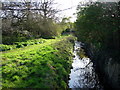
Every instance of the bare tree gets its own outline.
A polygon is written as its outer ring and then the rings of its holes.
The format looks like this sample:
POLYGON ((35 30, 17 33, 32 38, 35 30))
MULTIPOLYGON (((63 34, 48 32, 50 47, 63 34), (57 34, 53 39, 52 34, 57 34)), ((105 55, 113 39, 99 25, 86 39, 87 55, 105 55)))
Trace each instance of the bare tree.
POLYGON ((40 0, 36 2, 29 1, 28 3, 28 0, 23 0, 23 2, 13 2, 3 3, 2 9, 3 13, 2 17, 5 23, 4 24, 8 21, 11 26, 12 27, 7 28, 7 26, 2 25, 4 26, 3 31, 6 31, 4 32, 8 33, 8 29, 11 33, 10 29, 11 30, 12 30, 16 32, 16 31, 12 29, 14 28, 20 32, 24 30, 26 30, 32 33, 36 34, 36 33, 40 35, 47 32, 50 33, 54 31, 50 31, 55 27, 52 26, 55 26, 51 24, 51 22, 55 22, 56 18, 56 12, 57 14, 58 10, 54 8, 54 6, 56 3, 54 3, 54 0, 40 0))

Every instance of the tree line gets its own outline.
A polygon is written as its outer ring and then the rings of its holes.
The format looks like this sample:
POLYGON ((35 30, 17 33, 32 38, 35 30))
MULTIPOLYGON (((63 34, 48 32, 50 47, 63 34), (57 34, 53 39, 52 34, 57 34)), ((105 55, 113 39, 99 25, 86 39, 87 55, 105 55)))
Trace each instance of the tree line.
POLYGON ((26 0, 22 1, 24 2, 2 2, 2 11, 1 15, 2 21, 2 29, 3 43, 6 44, 11 44, 16 41, 23 41, 27 39, 34 38, 55 38, 53 37, 61 35, 62 31, 64 31, 67 25, 69 28, 68 22, 65 21, 70 21, 65 18, 64 16, 63 20, 60 21, 58 15, 57 17, 57 13, 61 10, 58 10, 55 6, 57 3, 54 2, 54 0, 40 0, 37 2, 29 2, 26 0))
POLYGON ((80 5, 78 5, 77 12, 77 19, 75 23, 76 32, 77 32, 76 34, 79 40, 86 43, 90 44, 94 49, 94 51, 99 52, 102 50, 106 51, 112 54, 111 55, 112 57, 115 53, 117 55, 119 54, 120 46, 120 2, 108 2, 104 3, 98 2, 94 2, 96 3, 91 3, 83 7, 80 7, 80 5), (113 51, 114 53, 114 54, 112 53, 113 51))

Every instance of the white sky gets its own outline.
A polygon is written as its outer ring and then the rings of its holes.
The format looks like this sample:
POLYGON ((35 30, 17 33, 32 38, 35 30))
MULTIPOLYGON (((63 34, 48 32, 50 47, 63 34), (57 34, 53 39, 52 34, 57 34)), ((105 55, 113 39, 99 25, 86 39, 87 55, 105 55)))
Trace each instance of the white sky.
MULTIPOLYGON (((76 18, 75 18, 77 16, 73 15, 73 13, 76 13, 76 8, 79 3, 79 2, 88 2, 88 1, 102 1, 102 2, 106 2, 107 1, 107 2, 115 2, 115 1, 120 1, 120 0, 54 0, 57 3, 59 4, 57 5, 57 9, 63 10, 68 8, 71 8, 71 9, 66 10, 59 13, 60 14, 60 16, 66 16, 66 17, 69 17, 69 16, 72 17, 71 21, 75 21, 76 18), (72 7, 72 8, 71 7, 72 7)), ((14 1, 15 2, 15 1, 22 1, 22 0, 1 0, 1 1, 14 1)), ((37 1, 37 0, 32 0, 32 1, 37 1)), ((30 0, 27 1, 30 1, 30 0)), ((23 0, 24 1, 24 0, 23 0)), ((39 0, 38 0, 39 1, 39 0)))
MULTIPOLYGON (((79 2, 85 2, 85 1, 89 1, 89 0, 54 0, 58 4, 56 8, 61 10, 68 9, 68 10, 66 10, 59 13, 60 16, 63 17, 63 16, 70 17, 71 16, 72 18, 71 21, 75 21, 75 16, 72 14, 76 12, 76 8, 79 2), (71 8, 71 9, 68 9, 68 8, 71 8), (72 7, 72 8, 71 7, 72 7)), ((6 1, 7 2, 7 1, 10 1, 10 2, 16 2, 16 1, 24 1, 24 0, 1 0, 1 1, 6 1)), ((28 1, 39 1, 39 0, 28 0, 28 1)), ((26 2, 27 0, 25 0, 26 2)))
POLYGON ((83 0, 55 0, 55 2, 57 2, 60 5, 57 8, 63 10, 68 8, 71 8, 71 9, 70 9, 63 11, 60 13, 61 15, 60 16, 67 16, 68 17, 70 16, 72 17, 72 21, 75 21, 75 16, 72 14, 76 12, 76 8, 78 4, 80 1, 83 1, 83 0), (72 8, 71 7, 72 7, 72 8))
POLYGON ((73 13, 76 13, 76 9, 78 4, 79 4, 79 2, 97 1, 96 0, 55 0, 55 2, 57 2, 58 3, 58 5, 61 5, 56 8, 61 9, 61 10, 67 9, 67 8, 71 8, 71 9, 68 9, 68 10, 63 11, 60 13, 61 14, 61 16, 66 16, 69 17, 69 16, 73 18, 71 18, 71 21, 75 21, 76 17, 75 15, 73 15, 73 13), (71 8, 72 7, 72 8, 71 8))
POLYGON ((76 16, 72 14, 75 13, 76 13, 76 8, 79 3, 80 2, 84 2, 93 1, 106 2, 116 2, 120 1, 120 0, 55 0, 55 2, 56 2, 61 5, 57 8, 62 10, 72 7, 72 9, 64 10, 66 11, 61 12, 62 16, 64 16, 64 15, 68 17, 71 16, 72 17, 71 21, 75 21, 76 17, 76 16))

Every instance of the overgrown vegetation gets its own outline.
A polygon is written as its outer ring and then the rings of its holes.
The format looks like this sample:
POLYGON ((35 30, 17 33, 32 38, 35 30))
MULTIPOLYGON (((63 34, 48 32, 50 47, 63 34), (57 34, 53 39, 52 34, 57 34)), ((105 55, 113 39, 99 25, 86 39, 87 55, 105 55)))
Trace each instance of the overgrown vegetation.
MULTIPOLYGON (((2 2, 2 10, 1 14, 2 24, 2 44, 0 44, 0 51, 3 51, 2 58, 2 70, 3 84, 3 88, 50 88, 54 89, 56 88, 67 89, 68 73, 69 75, 70 71, 72 56, 73 45, 75 37, 71 36, 60 36, 63 35, 67 35, 75 33, 79 41, 84 42, 86 46, 90 46, 90 50, 86 50, 93 53, 91 55, 93 59, 97 66, 102 66, 103 70, 108 60, 112 60, 120 63, 119 59, 120 43, 120 2, 111 2, 101 3, 99 2, 91 3, 83 7, 78 4, 77 13, 77 19, 75 23, 74 23, 76 31, 73 30, 73 23, 70 22, 70 17, 66 18, 67 17, 61 18, 61 22, 56 15, 60 10, 54 8, 55 3, 54 0, 37 0, 40 2, 28 2, 27 0, 23 0, 23 2, 11 2, 2 2)), ((78 53, 83 57, 88 57, 85 54, 86 52, 84 48, 78 53)))
POLYGON ((37 2, 29 2, 26 0, 21 1, 23 2, 2 2, 2 7, 1 16, 0 14, 2 21, 2 38, 3 36, 2 43, 5 44, 13 44, 15 42, 20 42, 25 41, 29 39, 44 38, 55 38, 56 36, 60 36, 62 32, 63 31, 67 28, 70 27, 70 22, 66 22, 66 20, 69 21, 69 18, 64 17, 60 22, 59 17, 57 17, 57 13, 61 10, 55 9, 55 5, 56 5, 54 0, 40 0, 37 2))
POLYGON ((2 22, 2 44, 0 44, 0 50, 3 54, 2 55, 2 83, 3 89, 8 88, 51 88, 53 89, 58 88, 67 89, 68 87, 67 82, 68 84, 68 75, 70 72, 71 63, 72 58, 73 42, 75 38, 76 37, 70 36, 61 36, 61 33, 67 29, 67 28, 71 28, 72 23, 68 20, 70 19, 65 17, 60 21, 58 18, 56 14, 61 10, 56 9, 54 5, 57 4, 52 0, 39 0, 36 2, 30 1, 32 2, 28 2, 28 0, 24 0, 21 2, 13 2, 9 0, 8 1, 2 2, 2 8, 0 18, 1 16, 2 22))
POLYGON ((8 45, 0 44, 0 51, 4 51, 11 50, 17 48, 19 48, 31 45, 44 43, 45 41, 45 39, 35 39, 31 40, 27 40, 26 42, 14 42, 13 45, 8 45))
POLYGON ((46 42, 42 44, 27 46, 24 48, 23 48, 12 50, 2 54, 2 76, 3 78, 2 82, 3 88, 54 88, 52 89, 59 88, 66 89, 68 86, 67 87, 68 77, 69 72, 70 74, 70 70, 72 59, 72 57, 73 43, 75 39, 75 37, 71 36, 66 36, 64 37, 63 37, 55 39, 46 40, 46 42))
POLYGON ((120 66, 120 30, 120 2, 107 2, 99 3, 101 2, 96 2, 83 7, 79 7, 80 5, 78 7, 77 19, 75 23, 76 31, 76 35, 80 41, 84 42, 85 44, 85 48, 84 46, 85 51, 89 56, 93 62, 96 70, 99 76, 100 80, 105 88, 105 89, 112 88, 120 88, 119 86, 120 84, 119 80, 120 76, 119 68, 120 66), (113 72, 110 71, 114 70, 113 71, 113 72), (119 78, 116 78, 117 77, 119 78))
POLYGON ((109 2, 103 3, 98 2, 91 4, 83 8, 79 7, 78 8, 77 19, 75 23, 76 30, 76 34, 79 40, 88 44, 91 45, 94 50, 94 52, 100 54, 98 53, 104 54, 100 52, 102 51, 107 53, 105 54, 109 53, 110 57, 118 56, 119 55, 120 45, 120 23, 119 19, 120 15, 120 2, 109 2), (114 54, 112 53, 110 52, 114 52, 114 54))

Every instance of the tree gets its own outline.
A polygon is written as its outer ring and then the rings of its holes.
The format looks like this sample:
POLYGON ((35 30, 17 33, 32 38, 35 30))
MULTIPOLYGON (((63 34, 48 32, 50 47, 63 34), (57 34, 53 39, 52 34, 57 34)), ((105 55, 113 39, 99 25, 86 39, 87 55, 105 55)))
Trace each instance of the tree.
POLYGON ((110 49, 114 50, 115 48, 118 52, 118 49, 120 49, 120 45, 119 41, 120 41, 119 35, 120 37, 119 29, 119 25, 118 21, 119 17, 118 12, 119 14, 119 8, 118 10, 119 5, 118 4, 120 3, 107 2, 109 3, 100 3, 96 2, 98 3, 94 3, 90 5, 88 5, 88 6, 81 9, 80 7, 80 9, 77 14, 78 14, 77 19, 75 23, 77 31, 77 33, 76 33, 80 40, 87 43, 90 43, 95 47, 99 49, 103 49, 102 48, 110 50, 110 49))
POLYGON ((3 32, 3 36, 5 36, 5 35, 10 37, 15 35, 17 32, 17 37, 19 37, 18 35, 22 36, 22 35, 25 31, 30 32, 28 33, 32 35, 28 35, 26 36, 39 37, 50 37, 58 35, 62 31, 58 31, 57 28, 58 26, 56 22, 56 13, 59 11, 53 7, 55 3, 54 4, 54 0, 40 0, 37 2, 27 2, 27 0, 23 0, 23 2, 3 2, 2 5, 2 13, 3 13, 1 17, 2 17, 3 22, 3 29, 2 27, 3 32), (8 22, 8 25, 5 24, 8 22))

